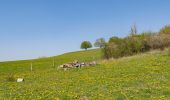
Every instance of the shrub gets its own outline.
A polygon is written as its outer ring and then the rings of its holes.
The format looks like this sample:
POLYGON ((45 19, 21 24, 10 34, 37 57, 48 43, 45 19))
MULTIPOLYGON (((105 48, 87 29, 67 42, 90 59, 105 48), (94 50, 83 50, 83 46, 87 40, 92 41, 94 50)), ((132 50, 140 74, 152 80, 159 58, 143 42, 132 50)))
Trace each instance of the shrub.
POLYGON ((162 34, 166 34, 170 35, 170 25, 167 25, 165 26, 161 29, 159 33, 162 34))
POLYGON ((104 58, 108 58, 106 59, 113 58, 118 58, 124 55, 125 51, 127 50, 125 42, 125 40, 117 37, 112 37, 111 39, 110 37, 109 43, 107 43, 103 49, 104 53, 104 58))
POLYGON ((123 57, 124 56, 128 56, 138 53, 147 51, 151 48, 147 45, 147 42, 145 40, 145 36, 141 35, 132 35, 134 36, 125 37, 127 38, 122 38, 114 37, 110 38, 109 43, 105 46, 103 51, 104 53, 104 57, 108 59, 112 57, 115 58, 123 57))
POLYGON ((109 43, 113 43, 117 44, 121 43, 123 39, 118 37, 114 37, 116 36, 112 37, 109 39, 109 43))
POLYGON ((127 48, 128 47, 130 52, 129 53, 128 55, 132 55, 131 54, 140 52, 140 51, 142 48, 142 43, 139 39, 138 41, 138 38, 134 37, 130 37, 125 39, 126 41, 127 46, 126 44, 127 48))
POLYGON ((166 35, 153 35, 155 36, 151 36, 147 41, 149 46, 153 49, 158 49, 163 50, 165 48, 170 46, 170 36, 166 35))
MULTIPOLYGON (((141 34, 131 34, 127 37, 123 38, 115 37, 111 37, 108 42, 103 49, 104 58, 108 58, 107 59, 114 57, 112 58, 118 58, 120 57, 133 55, 141 52, 145 52, 150 50, 151 49, 157 49, 164 50, 164 48, 170 47, 170 34, 168 33, 169 31, 170 26, 165 26, 167 27, 162 28, 160 32, 162 34, 159 34, 151 32, 145 32, 141 34)), ((135 33, 134 30, 133 33, 135 33)))
POLYGON ((103 54, 103 56, 106 60, 107 59, 111 58, 113 53, 112 53, 114 49, 114 45, 115 47, 114 43, 111 47, 110 45, 112 44, 106 43, 102 50, 103 54))
POLYGON ((108 59, 112 57, 111 56, 110 50, 108 44, 105 44, 104 48, 102 50, 102 54, 104 59, 108 59))
POLYGON ((7 81, 12 82, 16 81, 16 79, 14 75, 15 74, 10 73, 7 77, 7 81))
POLYGON ((121 40, 114 42, 113 41, 109 43, 106 45, 105 44, 104 50, 104 54, 105 56, 104 57, 108 59, 113 57, 114 58, 118 58, 124 56, 131 55, 132 54, 131 49, 129 45, 131 44, 130 41, 129 41, 126 39, 121 39, 121 40))

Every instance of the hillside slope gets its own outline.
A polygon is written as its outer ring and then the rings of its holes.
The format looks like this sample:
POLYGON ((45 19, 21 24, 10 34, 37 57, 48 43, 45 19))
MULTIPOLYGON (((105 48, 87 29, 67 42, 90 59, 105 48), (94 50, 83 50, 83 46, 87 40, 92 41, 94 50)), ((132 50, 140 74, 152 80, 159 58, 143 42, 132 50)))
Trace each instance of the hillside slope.
POLYGON ((45 70, 54 69, 53 64, 54 61, 55 63, 55 67, 56 67, 61 64, 74 61, 75 60, 84 61, 88 61, 97 60, 101 59, 101 50, 99 49, 91 49, 93 50, 82 51, 66 53, 58 56, 43 58, 28 60, 15 61, 5 62, 0 62, 0 73, 7 73, 12 72, 12 73, 14 72, 16 73, 23 72, 21 73, 25 72, 29 72, 30 70, 30 66, 32 62, 33 65, 33 70, 36 71, 45 70))
MULTIPOLYGON (((11 99, 15 98, 18 99, 60 99, 65 100, 70 99, 74 100, 78 99, 87 98, 90 100, 111 100, 115 99, 120 100, 138 99, 142 100, 151 99, 170 99, 170 58, 167 54, 167 51, 157 51, 155 52, 151 52, 130 57, 126 57, 119 59, 115 60, 101 61, 97 66, 93 67, 87 67, 76 69, 72 69, 65 71, 56 69, 51 66, 51 58, 46 58, 35 60, 33 60, 34 71, 32 72, 29 71, 29 65, 30 61, 26 61, 10 62, 0 63, 0 75, 1 73, 0 82, 0 98, 11 99), (21 83, 11 82, 6 81, 6 77, 11 72, 15 74, 16 77, 25 77, 25 82, 21 83)), ((77 52, 62 55, 55 57, 56 65, 71 61, 75 59, 79 59, 82 61, 99 60, 101 55, 100 54, 100 50, 91 50, 93 51, 77 52)))

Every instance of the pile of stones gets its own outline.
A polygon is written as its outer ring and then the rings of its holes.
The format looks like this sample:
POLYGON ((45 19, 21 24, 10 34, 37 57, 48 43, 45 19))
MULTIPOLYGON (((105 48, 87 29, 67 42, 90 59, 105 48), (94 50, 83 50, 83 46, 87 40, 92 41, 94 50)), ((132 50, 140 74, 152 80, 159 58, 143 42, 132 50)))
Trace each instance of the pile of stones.
POLYGON ((63 64, 57 67, 60 69, 63 68, 63 69, 74 68, 78 68, 92 66, 96 66, 96 61, 88 62, 80 62, 77 60, 74 61, 69 63, 67 63, 63 64))

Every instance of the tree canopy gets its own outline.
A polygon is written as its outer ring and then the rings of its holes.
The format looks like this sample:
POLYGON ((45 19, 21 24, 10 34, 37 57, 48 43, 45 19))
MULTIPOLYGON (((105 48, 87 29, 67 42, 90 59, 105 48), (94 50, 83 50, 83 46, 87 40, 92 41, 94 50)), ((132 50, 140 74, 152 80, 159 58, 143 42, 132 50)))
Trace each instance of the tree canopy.
POLYGON ((99 47, 102 48, 105 44, 106 43, 104 38, 100 38, 96 40, 94 44, 95 47, 99 47))
POLYGON ((81 44, 81 49, 83 49, 87 50, 87 49, 92 47, 92 44, 88 41, 83 41, 81 44))

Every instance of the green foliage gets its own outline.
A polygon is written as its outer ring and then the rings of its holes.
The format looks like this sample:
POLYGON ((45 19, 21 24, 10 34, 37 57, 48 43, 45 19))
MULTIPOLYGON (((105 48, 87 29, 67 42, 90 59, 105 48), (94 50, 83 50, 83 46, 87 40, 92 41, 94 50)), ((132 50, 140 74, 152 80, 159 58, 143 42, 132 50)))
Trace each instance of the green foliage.
POLYGON ((83 49, 87 50, 88 48, 92 48, 92 44, 88 41, 83 41, 81 44, 81 49, 83 49))
POLYGON ((159 33, 162 34, 166 34, 170 35, 170 25, 167 25, 165 26, 161 29, 159 33))
MULTIPOLYGON (((124 45, 128 50, 129 48, 129 55, 132 55, 134 52, 134 54, 138 53, 142 50, 143 44, 142 45, 142 40, 139 39, 141 38, 135 37, 129 37, 125 39, 125 45, 124 45)), ((126 52, 126 49, 125 50, 126 52)))
POLYGON ((116 37, 112 37, 109 39, 109 43, 106 44, 103 49, 103 57, 107 59, 112 58, 118 58, 123 56, 121 55, 124 55, 128 50, 126 43, 126 40, 121 38, 116 37))
POLYGON ((104 47, 105 43, 106 43, 104 38, 100 38, 96 40, 94 44, 95 47, 100 47, 100 48, 104 47))
POLYGON ((132 34, 124 38, 115 37, 111 37, 108 42, 103 49, 103 57, 107 59, 112 58, 117 58, 125 56, 128 56, 143 52, 146 52, 152 49, 157 49, 164 50, 164 48, 169 47, 170 47, 170 35, 165 34, 161 34, 161 35, 151 32, 144 32, 140 34, 132 34))
POLYGON ((117 44, 122 42, 122 39, 118 37, 114 36, 115 37, 111 37, 109 40, 109 43, 113 43, 117 44))
POLYGON ((148 46, 146 40, 145 42, 146 37, 143 35, 132 35, 134 36, 129 36, 125 38, 121 38, 115 37, 110 38, 109 43, 106 45, 105 46, 103 50, 104 54, 104 58, 117 58, 125 56, 127 56, 135 54, 142 52, 148 51, 150 49, 149 44, 148 46))
POLYGON ((114 48, 115 45, 113 43, 113 46, 109 46, 112 44, 107 44, 109 43, 105 44, 104 48, 102 48, 103 55, 103 59, 104 58, 108 59, 111 58, 113 53, 112 54, 113 50, 116 50, 111 48, 114 48))

